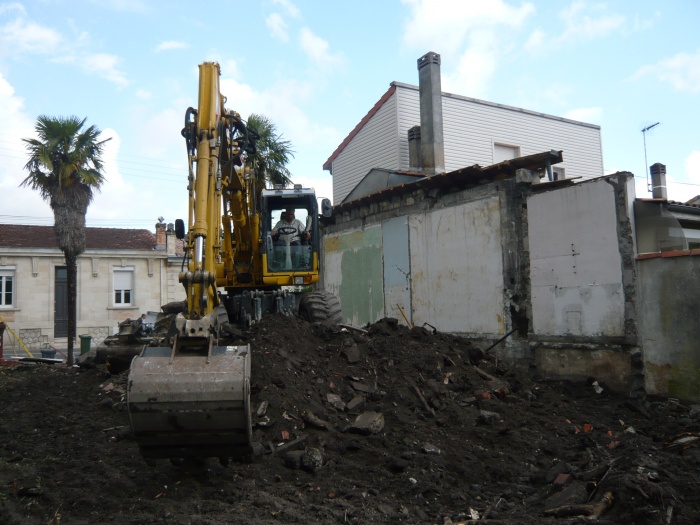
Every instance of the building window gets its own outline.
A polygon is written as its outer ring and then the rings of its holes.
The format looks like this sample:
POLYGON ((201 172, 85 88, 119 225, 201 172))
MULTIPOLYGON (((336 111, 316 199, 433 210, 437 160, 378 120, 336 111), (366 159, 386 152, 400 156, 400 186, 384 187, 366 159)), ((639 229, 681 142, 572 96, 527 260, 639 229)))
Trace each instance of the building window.
POLYGON ((131 306, 133 303, 133 269, 115 269, 113 273, 114 306, 131 306))
POLYGON ((15 290, 14 283, 14 269, 0 269, 0 308, 12 308, 14 305, 15 290))
POLYGON ((518 146, 504 144, 498 143, 493 143, 493 160, 494 164, 513 159, 520 157, 520 147, 518 146))
POLYGON ((552 167, 553 176, 553 180, 562 180, 566 178, 565 171, 564 167, 560 167, 556 166, 558 167, 552 167))

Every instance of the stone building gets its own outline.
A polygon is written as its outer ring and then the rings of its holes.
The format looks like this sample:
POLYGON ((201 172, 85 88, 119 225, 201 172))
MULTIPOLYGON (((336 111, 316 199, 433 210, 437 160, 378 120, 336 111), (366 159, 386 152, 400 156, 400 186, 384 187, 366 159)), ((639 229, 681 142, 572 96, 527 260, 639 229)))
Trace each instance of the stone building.
MULTIPOLYGON (((116 331, 118 323, 128 318, 135 318, 150 311, 159 311, 162 304, 184 298, 184 291, 177 281, 181 258, 177 253, 178 247, 172 228, 158 222, 153 233, 144 229, 86 228, 86 250, 78 259, 77 300, 77 334, 91 335, 95 345, 116 331)), ((51 346, 65 349, 67 342, 67 297, 66 282, 67 274, 64 257, 57 244, 52 226, 0 224, 0 316, 30 350, 51 346)), ((4 335, 5 355, 24 353, 7 330, 4 335)))

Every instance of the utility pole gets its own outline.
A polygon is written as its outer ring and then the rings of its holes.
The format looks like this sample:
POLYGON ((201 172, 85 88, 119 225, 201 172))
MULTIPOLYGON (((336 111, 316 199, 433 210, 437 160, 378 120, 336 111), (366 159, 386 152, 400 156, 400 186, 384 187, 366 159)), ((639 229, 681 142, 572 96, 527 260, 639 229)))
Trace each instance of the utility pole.
POLYGON ((651 184, 649 178, 649 168, 647 159, 646 142, 646 132, 660 124, 660 121, 644 128, 641 130, 643 134, 644 142, 645 167, 646 174, 647 188, 648 192, 652 192, 651 184))

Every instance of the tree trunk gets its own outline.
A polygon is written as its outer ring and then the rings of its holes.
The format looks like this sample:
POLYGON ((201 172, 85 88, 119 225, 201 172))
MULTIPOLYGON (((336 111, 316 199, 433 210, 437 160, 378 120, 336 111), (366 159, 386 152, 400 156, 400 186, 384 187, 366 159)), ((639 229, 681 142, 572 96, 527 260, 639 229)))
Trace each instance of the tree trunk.
POLYGON ((74 341, 76 336, 77 304, 77 257, 66 254, 67 276, 68 329, 67 350, 67 366, 72 367, 74 363, 74 341))
POLYGON ((51 207, 54 213, 55 221, 54 228, 59 248, 64 252, 67 270, 68 336, 67 361, 68 366, 73 366, 74 360, 74 342, 76 337, 77 303, 77 261, 80 254, 84 252, 85 246, 85 217, 92 193, 88 186, 73 184, 53 193, 51 199, 51 207))

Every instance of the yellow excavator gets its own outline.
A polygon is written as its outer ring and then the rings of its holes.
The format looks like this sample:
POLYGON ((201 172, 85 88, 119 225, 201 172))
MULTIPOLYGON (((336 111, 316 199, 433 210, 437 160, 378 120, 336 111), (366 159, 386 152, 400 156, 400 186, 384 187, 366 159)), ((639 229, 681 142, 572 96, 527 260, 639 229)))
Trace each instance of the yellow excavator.
MULTIPOLYGON (((257 132, 246 124, 238 113, 228 110, 220 90, 218 63, 206 62, 199 65, 199 107, 187 109, 182 134, 186 141, 189 163, 189 212, 187 232, 183 220, 175 221, 176 236, 184 241, 186 253, 179 279, 186 291, 186 303, 157 347, 148 345, 131 363, 127 387, 127 404, 132 431, 145 459, 168 458, 173 459, 218 457, 225 464, 231 457, 248 456, 252 451, 250 397, 251 347, 235 343, 239 327, 249 326, 270 313, 301 314, 310 321, 342 322, 339 300, 330 293, 310 290, 319 277, 319 206, 314 190, 298 187, 256 188, 255 163, 248 165, 256 150, 257 132)), ((322 199, 320 215, 330 216, 332 208, 329 199, 322 199)))

